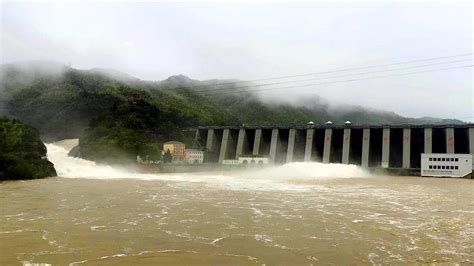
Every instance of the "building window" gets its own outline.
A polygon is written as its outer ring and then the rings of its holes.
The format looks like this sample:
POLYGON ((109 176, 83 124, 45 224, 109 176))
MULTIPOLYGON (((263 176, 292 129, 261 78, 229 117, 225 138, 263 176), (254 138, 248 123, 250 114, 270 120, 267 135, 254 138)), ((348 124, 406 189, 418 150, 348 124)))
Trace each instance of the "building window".
POLYGON ((432 161, 432 158, 430 156, 429 161, 432 161))
POLYGON ((429 165, 429 169, 432 169, 432 165, 429 165))
POLYGON ((450 166, 450 170, 451 168, 453 171, 454 167, 455 166, 450 166))
POLYGON ((458 166, 455 166, 455 170, 458 170, 458 166))
POLYGON ((458 162, 458 158, 455 158, 455 162, 458 162))

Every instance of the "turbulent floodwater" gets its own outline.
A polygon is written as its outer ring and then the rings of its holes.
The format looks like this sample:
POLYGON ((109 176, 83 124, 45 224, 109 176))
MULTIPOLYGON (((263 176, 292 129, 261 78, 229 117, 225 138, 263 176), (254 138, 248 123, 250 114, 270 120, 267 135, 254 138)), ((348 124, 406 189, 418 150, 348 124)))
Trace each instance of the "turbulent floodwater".
POLYGON ((125 170, 96 165, 87 161, 66 157, 66 143, 48 145, 49 157, 54 163, 61 177, 22 182, 6 182, 0 184, 0 265, 17 265, 22 263, 45 263, 61 265, 87 264, 91 265, 180 264, 300 265, 321 264, 404 264, 442 262, 473 264, 474 260, 474 180, 371 176, 355 166, 325 165, 314 163, 297 163, 274 168, 248 172, 151 175, 130 173, 125 170))

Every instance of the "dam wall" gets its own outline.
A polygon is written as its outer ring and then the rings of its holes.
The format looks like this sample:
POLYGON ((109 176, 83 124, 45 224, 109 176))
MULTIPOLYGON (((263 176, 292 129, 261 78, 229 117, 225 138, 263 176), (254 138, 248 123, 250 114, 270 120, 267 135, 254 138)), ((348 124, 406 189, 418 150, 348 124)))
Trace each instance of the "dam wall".
POLYGON ((221 163, 225 160, 234 159, 241 157, 267 157, 271 163, 280 164, 294 162, 312 162, 354 164, 369 168, 420 169, 421 153, 441 153, 470 154, 474 155, 474 124, 464 124, 462 125, 382 125, 378 126, 362 125, 324 125, 300 127, 260 127, 200 127, 196 129, 195 140, 207 154, 206 163, 221 163))

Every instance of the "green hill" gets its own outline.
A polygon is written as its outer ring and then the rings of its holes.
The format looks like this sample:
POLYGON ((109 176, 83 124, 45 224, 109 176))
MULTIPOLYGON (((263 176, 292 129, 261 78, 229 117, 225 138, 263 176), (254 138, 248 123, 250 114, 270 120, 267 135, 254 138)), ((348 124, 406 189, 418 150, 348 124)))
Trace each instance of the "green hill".
POLYGON ((15 120, 0 116, 0 181, 7 180, 32 179, 41 178, 51 176, 57 176, 53 164, 48 161, 46 157, 46 148, 40 139, 38 131, 33 128, 15 120))
POLYGON ((50 141, 68 138, 80 138, 81 156, 96 160, 106 158, 114 160, 131 160, 137 154, 153 154, 158 157, 161 142, 173 139, 180 139, 186 142, 191 142, 184 130, 188 128, 203 125, 226 126, 230 125, 265 126, 284 126, 303 125, 310 121, 322 123, 328 120, 339 123, 349 120, 356 124, 392 124, 433 122, 432 117, 429 120, 406 118, 390 112, 375 111, 356 106, 346 106, 339 110, 331 110, 326 102, 320 98, 306 99, 301 105, 278 103, 270 103, 263 101, 250 92, 238 93, 228 93, 233 89, 242 91, 230 81, 220 80, 196 81, 180 75, 156 82, 143 81, 117 71, 100 69, 90 70, 78 70, 56 63, 34 62, 29 63, 1 65, 0 73, 0 112, 8 114, 38 129, 44 139, 50 141), (215 92, 208 96, 198 91, 224 87, 226 93, 215 92))

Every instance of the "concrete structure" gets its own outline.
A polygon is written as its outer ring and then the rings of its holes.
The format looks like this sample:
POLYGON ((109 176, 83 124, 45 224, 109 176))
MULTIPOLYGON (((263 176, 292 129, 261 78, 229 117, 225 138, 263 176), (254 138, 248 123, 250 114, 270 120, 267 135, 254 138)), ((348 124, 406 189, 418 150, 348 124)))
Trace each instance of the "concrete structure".
POLYGON ((366 167, 370 166, 369 165, 369 157, 370 139, 370 129, 363 129, 362 142, 362 149, 361 166, 366 167))
POLYGON ((222 141, 220 147, 219 160, 218 158, 219 163, 222 163, 223 160, 227 159, 228 156, 229 158, 229 154, 231 150, 231 149, 235 149, 235 141, 231 133, 230 129, 224 129, 222 137, 222 141))
POLYGON ((306 140, 305 149, 304 160, 305 162, 309 162, 311 161, 312 149, 313 139, 314 133, 314 129, 307 129, 306 132, 306 140))
MULTIPOLYGON (((350 128, 346 128, 344 129, 343 140, 342 161, 343 164, 349 164, 349 156, 350 146, 351 130, 350 128)), ((344 124, 346 125, 350 125, 350 122, 348 121, 344 124)))
POLYGON ((185 144, 181 142, 175 141, 168 141, 163 144, 163 148, 162 152, 163 156, 168 150, 171 154, 173 162, 181 162, 185 161, 185 144))
MULTIPOLYGON (((332 134, 332 129, 330 128, 326 128, 325 131, 324 143, 323 158, 323 163, 329 163, 330 161, 331 150, 332 134)), ((326 124, 331 125, 333 124, 327 124, 331 121, 326 122, 326 124)))
POLYGON ((209 129, 208 131, 206 144, 206 148, 207 150, 213 152, 211 151, 216 151, 218 146, 218 140, 216 135, 214 129, 209 129))
POLYGON ((221 163, 225 165, 237 165, 239 164, 239 160, 231 159, 227 160, 223 160, 221 163))
POLYGON ((256 129, 255 132, 255 137, 254 142, 252 155, 255 156, 259 155, 260 145, 262 134, 262 129, 256 129))
POLYGON ((410 167, 410 151, 411 145, 410 147, 411 139, 411 129, 409 128, 404 128, 403 131, 403 158, 402 156, 403 160, 402 167, 405 169, 409 169, 410 167))
MULTIPOLYGON (((470 149, 470 153, 474 159, 474 128, 469 128, 468 132, 469 136, 470 149)), ((474 160, 473 162, 473 170, 474 168, 474 160)))
POLYGON ((424 128, 424 153, 432 153, 432 128, 424 128))
POLYGON ((293 161, 294 151, 295 142, 296 136, 296 129, 291 129, 289 130, 288 145, 286 161, 288 163, 293 161))
POLYGON ((261 165, 262 164, 269 164, 270 161, 269 158, 263 157, 240 157, 238 160, 240 165, 241 164, 248 164, 252 165, 257 164, 261 165))
POLYGON ((326 163, 333 163, 356 164, 365 167, 375 167, 409 169, 421 169, 421 153, 474 154, 474 124, 450 125, 388 125, 372 126, 348 124, 341 125, 333 124, 285 128, 217 127, 200 127, 195 135, 197 143, 206 148, 214 157, 206 155, 206 162, 215 163, 246 157, 265 157, 272 163, 322 161, 326 163))
POLYGON ((244 148, 248 146, 248 141, 246 131, 245 129, 240 129, 239 132, 237 144, 236 153, 235 159, 237 159, 245 153, 243 152, 246 152, 244 148))
POLYGON ((185 157, 186 163, 195 164, 202 164, 204 161, 204 152, 196 149, 186 149, 185 152, 185 157))
POLYGON ((239 157, 239 159, 235 159, 225 160, 222 161, 222 164, 229 165, 257 165, 268 164, 270 163, 270 159, 266 157, 239 157))
POLYGON ((270 154, 269 154, 271 163, 272 162, 275 162, 276 157, 277 153, 278 144, 279 140, 279 129, 272 129, 271 141, 270 148, 270 154))
POLYGON ((447 128, 445 129, 446 133, 446 151, 451 154, 455 153, 454 148, 455 150, 454 141, 454 128, 447 128))
POLYGON ((421 176, 446 177, 464 177, 472 173, 472 154, 425 154, 424 152, 421 156, 421 176))
POLYGON ((383 131, 382 140, 383 138, 382 147, 382 156, 381 167, 383 168, 387 168, 389 167, 390 143, 390 128, 384 128, 383 131))

